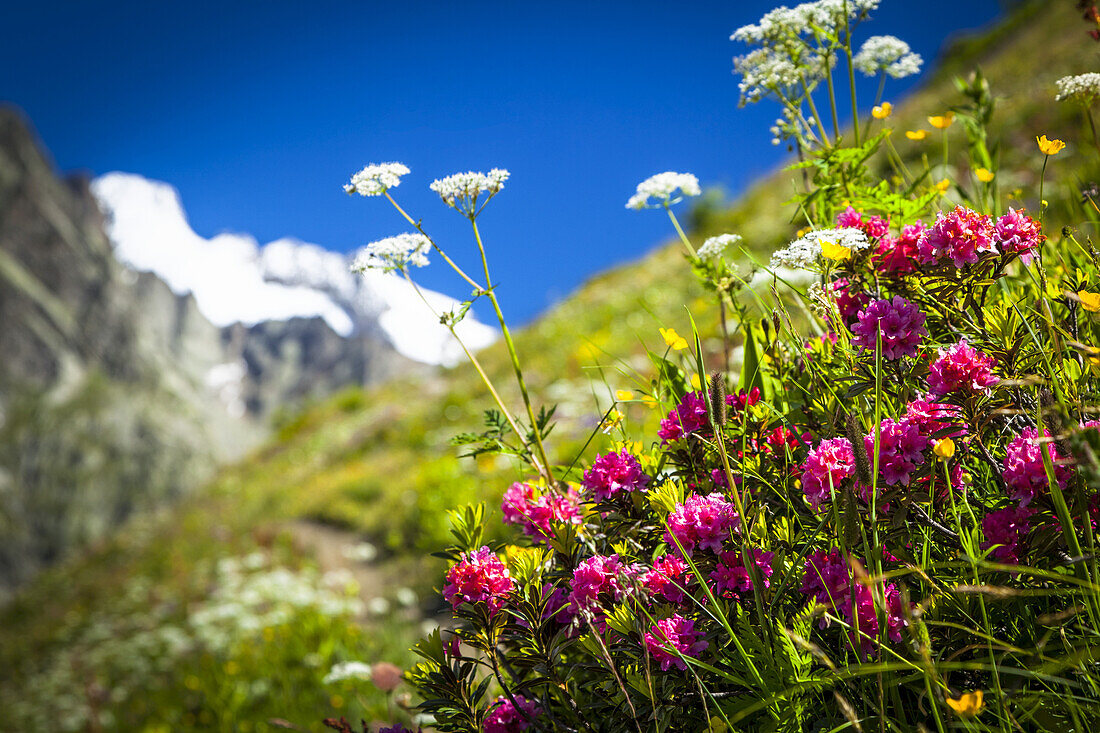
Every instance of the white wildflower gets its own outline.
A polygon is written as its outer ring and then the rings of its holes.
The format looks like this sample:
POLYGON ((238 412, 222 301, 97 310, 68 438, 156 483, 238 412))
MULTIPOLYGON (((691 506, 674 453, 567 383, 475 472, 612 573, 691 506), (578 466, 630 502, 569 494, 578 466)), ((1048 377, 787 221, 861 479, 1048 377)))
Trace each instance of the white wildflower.
POLYGON ((636 209, 648 208, 653 206, 677 203, 685 197, 698 196, 701 192, 697 177, 688 173, 677 173, 669 171, 652 176, 637 185, 635 194, 631 196, 626 205, 627 208, 636 209), (653 205, 648 202, 650 198, 658 199, 653 205), (679 197, 674 197, 677 190, 681 191, 679 197))
POLYGON ((771 267, 788 267, 798 269, 808 269, 817 263, 822 253, 822 241, 854 250, 861 250, 870 246, 870 242, 861 230, 851 227, 811 231, 786 247, 773 253, 771 260, 771 267))
POLYGON ((410 169, 401 163, 391 162, 390 163, 372 164, 365 167, 351 177, 350 183, 344 186, 344 190, 348 193, 358 193, 363 196, 376 196, 381 195, 389 189, 399 185, 401 176, 410 173, 410 169))
POLYGON ((365 563, 369 563, 376 559, 378 552, 376 546, 368 542, 362 542, 352 546, 343 549, 342 553, 345 558, 351 560, 365 563))
POLYGON ((737 234, 722 234, 705 239, 704 243, 698 248, 697 255, 702 259, 708 259, 721 257, 729 247, 742 241, 742 237, 737 234))
POLYGON ((912 52, 907 43, 893 36, 874 36, 867 39, 853 59, 853 66, 866 76, 874 76, 883 71, 892 78, 902 78, 919 73, 923 61, 920 55, 912 52))
POLYGON ((824 56, 801 49, 778 49, 766 46, 733 59, 734 72, 742 77, 739 87, 741 93, 740 104, 755 103, 769 94, 788 99, 800 97, 802 83, 810 90, 824 77, 826 66, 831 69, 835 63, 835 55, 824 56))
POLYGON ((487 193, 490 198, 501 190, 510 173, 504 169, 494 168, 487 173, 473 172, 457 173, 442 179, 437 179, 430 185, 430 189, 438 194, 447 205, 457 209, 466 215, 471 217, 477 214, 477 200, 481 194, 487 193))
POLYGON ((742 42, 749 44, 775 43, 791 36, 796 36, 804 30, 803 15, 797 10, 781 6, 765 14, 757 24, 744 26, 738 29, 730 36, 730 40, 742 42))
POLYGON ((323 679, 323 684, 331 684, 351 679, 360 680, 368 680, 371 678, 372 670, 371 666, 365 663, 357 661, 336 663, 330 671, 323 679))
POLYGON ((357 254, 351 266, 353 272, 360 273, 368 269, 381 269, 385 271, 402 270, 410 266, 421 267, 429 264, 427 254, 431 247, 431 242, 426 236, 416 233, 404 233, 371 243, 357 254))
POLYGON ((1063 77, 1056 82, 1058 93, 1056 99, 1060 101, 1071 99, 1087 104, 1091 103, 1100 93, 1100 73, 1085 73, 1080 75, 1063 77))

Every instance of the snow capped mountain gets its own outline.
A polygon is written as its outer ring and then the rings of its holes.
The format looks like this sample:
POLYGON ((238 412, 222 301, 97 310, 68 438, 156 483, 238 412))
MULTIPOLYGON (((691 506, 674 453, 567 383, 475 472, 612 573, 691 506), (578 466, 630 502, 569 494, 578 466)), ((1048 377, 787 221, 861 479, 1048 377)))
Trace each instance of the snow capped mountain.
MULTIPOLYGON (((454 308, 458 301, 443 294, 421 288, 430 309, 402 277, 373 270, 360 276, 349 272, 350 257, 287 237, 262 246, 248 234, 221 233, 208 240, 192 231, 176 191, 171 185, 116 171, 102 176, 92 182, 92 191, 108 216, 107 231, 119 260, 136 270, 154 272, 177 294, 193 293, 199 311, 217 326, 283 321, 296 317, 322 317, 340 336, 369 333, 384 337, 400 354, 423 363, 452 364, 462 359, 462 349, 434 314, 454 308)), ((491 344, 498 332, 468 315, 457 330, 464 343, 473 350, 491 344)))

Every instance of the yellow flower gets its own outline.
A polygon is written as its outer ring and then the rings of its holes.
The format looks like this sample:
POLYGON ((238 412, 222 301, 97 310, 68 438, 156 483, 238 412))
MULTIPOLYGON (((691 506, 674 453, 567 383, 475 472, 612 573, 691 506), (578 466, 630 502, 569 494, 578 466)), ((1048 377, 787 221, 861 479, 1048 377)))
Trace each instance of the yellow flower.
POLYGON ((659 330, 667 346, 676 351, 682 350, 687 348, 688 344, 685 338, 681 337, 674 329, 670 328, 669 329, 661 328, 659 330))
POLYGON ((940 194, 946 194, 950 187, 950 181, 946 178, 934 184, 936 189, 940 194))
POLYGON ((820 242, 823 256, 828 259, 839 261, 848 260, 851 256, 851 248, 846 247, 823 239, 820 242))
POLYGON ((956 448, 954 441, 948 436, 934 442, 933 451, 938 457, 945 460, 949 459, 955 454, 956 448))
POLYGON ((620 410, 611 410, 601 424, 599 429, 605 434, 609 433, 616 428, 620 426, 625 418, 625 416, 620 410))
POLYGON ((701 383, 700 378, 698 374, 692 374, 690 381, 690 383, 694 391, 701 391, 701 383))
POLYGON ((659 403, 655 398, 649 395, 644 395, 642 398, 642 404, 649 409, 653 409, 657 407, 659 403))
POLYGON ((812 231, 812 227, 806 226, 808 227, 803 227, 798 230, 795 235, 796 238, 800 238, 812 231))
POLYGON ((924 140, 928 134, 927 130, 912 130, 906 131, 906 137, 911 140, 917 141, 924 140))
POLYGON ((976 169, 974 173, 976 178, 983 183, 989 183, 994 179, 995 175, 993 172, 981 166, 980 168, 976 169))
POLYGON ((971 718, 975 717, 981 713, 983 709, 983 692, 980 690, 964 693, 957 699, 947 698, 946 701, 949 707, 959 716, 965 718, 971 718))
POLYGON ((938 129, 944 130, 951 126, 954 122, 955 116, 953 112, 948 112, 943 115, 938 115, 930 116, 927 118, 930 125, 938 129))
POLYGON ((892 113, 892 104, 888 102, 884 102, 882 105, 873 107, 872 112, 873 117, 880 120, 887 119, 892 113))
POLYGON ((1082 290, 1077 292, 1077 296, 1079 299, 1083 308, 1087 311, 1092 312, 1100 312, 1100 294, 1082 290))
POLYGON ((634 399, 634 393, 630 390, 623 390, 621 389, 616 391, 616 399, 619 401, 629 401, 634 399))
POLYGON ((1043 153, 1048 156, 1055 155, 1065 148, 1066 144, 1061 140, 1057 139, 1049 140, 1045 134, 1036 138, 1038 146, 1043 153))

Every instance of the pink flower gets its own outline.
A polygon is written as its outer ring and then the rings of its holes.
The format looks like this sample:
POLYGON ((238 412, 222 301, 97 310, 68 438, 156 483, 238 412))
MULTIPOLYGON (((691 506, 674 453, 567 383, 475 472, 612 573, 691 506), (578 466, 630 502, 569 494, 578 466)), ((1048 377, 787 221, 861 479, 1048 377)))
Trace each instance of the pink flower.
POLYGON ((760 391, 759 387, 754 387, 749 391, 741 390, 736 394, 728 394, 725 399, 726 403, 731 409, 734 416, 738 415, 746 409, 756 404, 760 401, 760 391))
POLYGON ((668 442, 678 440, 688 434, 699 431, 709 426, 706 403, 701 392, 692 392, 686 394, 681 402, 675 410, 671 411, 665 419, 661 421, 658 433, 663 442, 668 442))
POLYGON ((1009 507, 987 513, 982 520, 982 528, 986 538, 981 544, 981 549, 986 550, 997 545, 990 554, 993 559, 1006 564, 1018 564, 1020 560, 1021 546, 1026 540, 1029 530, 1029 519, 1034 511, 1022 506, 1017 508, 1009 507))
POLYGON ((967 429, 961 422, 960 409, 955 405, 934 402, 928 394, 916 398, 908 403, 904 418, 911 424, 916 426, 922 436, 931 439, 937 433, 948 428, 958 428, 951 432, 935 437, 945 437, 957 438, 967 435, 967 429))
MULTIPOLYGON (((752 593, 754 588, 751 576, 745 567, 741 553, 731 550, 720 553, 718 566, 709 576, 714 583, 713 587, 716 594, 731 600, 740 601, 743 595, 747 596, 752 593)), ((773 573, 772 564, 774 553, 754 549, 750 551, 754 562, 760 573, 765 588, 770 586, 770 577, 773 573)))
POLYGON ((681 670, 686 670, 686 665, 681 657, 697 658, 701 652, 707 649, 709 643, 699 639, 704 633, 695 629, 694 621, 675 614, 669 618, 658 621, 644 636, 645 646, 652 658, 660 664, 662 670, 667 671, 672 665, 681 670))
POLYGON ((732 506, 721 493, 713 493, 708 496, 691 495, 684 502, 677 505, 668 517, 669 532, 665 532, 665 542, 674 547, 673 536, 688 555, 698 548, 720 552, 724 541, 730 537, 730 532, 740 529, 740 519, 732 506))
POLYGON ((822 441, 810 451, 804 464, 801 478, 803 491, 813 507, 817 509, 821 504, 830 500, 832 490, 839 489, 843 480, 854 475, 856 470, 855 458, 851 443, 845 438, 835 438, 822 441))
POLYGON ((597 502, 605 501, 621 492, 645 491, 651 479, 643 472, 637 459, 625 450, 618 452, 610 452, 603 456, 598 456, 583 476, 582 483, 585 489, 592 493, 597 502))
POLYGON ((966 339, 962 339, 956 344, 940 351, 938 359, 931 364, 928 383, 933 394, 940 396, 957 392, 972 393, 985 392, 1000 381, 992 372, 997 363, 994 359, 968 345, 966 339))
MULTIPOLYGON (((918 428, 904 419, 897 422, 889 419, 883 420, 879 432, 879 468, 883 481, 888 485, 908 485, 911 473, 926 460, 922 451, 928 448, 929 442, 920 432, 918 428)), ((864 437, 864 443, 869 459, 874 462, 875 435, 871 433, 864 437)))
POLYGON ((889 221, 879 216, 870 216, 863 223, 862 229, 866 236, 871 240, 885 237, 889 232, 889 221))
POLYGON ((543 585, 542 590, 545 602, 543 616, 543 620, 553 620, 564 625, 571 623, 575 615, 570 605, 570 596, 563 589, 548 583, 543 585))
POLYGON ((1024 212, 1009 208, 1008 212, 998 219, 995 226, 997 243, 1003 253, 1015 253, 1019 255, 1022 262, 1026 265, 1032 261, 1035 251, 1046 239, 1042 232, 1041 224, 1028 216, 1024 212))
POLYGON ((575 490, 570 490, 563 495, 552 492, 539 495, 535 487, 524 483, 514 483, 505 491, 502 503, 502 514, 505 522, 520 525, 525 533, 539 542, 553 537, 551 522, 581 524, 580 498, 575 490))
POLYGON ((675 555, 670 554, 662 557, 655 561, 652 569, 644 573, 641 577, 641 584, 653 597, 666 602, 676 604, 682 603, 685 597, 684 589, 692 578, 688 574, 688 567, 684 560, 675 555))
POLYGON ((538 704, 517 694, 513 696, 519 707, 519 711, 508 697, 499 695, 494 702, 492 710, 483 722, 482 729, 484 733, 518 733, 531 727, 533 719, 539 714, 538 704))
POLYGON ((810 554, 805 561, 802 591, 805 595, 813 597, 817 603, 832 607, 848 598, 852 582, 851 567, 838 549, 827 552, 818 550, 810 554))
POLYGON ((624 590, 619 578, 626 570, 616 555, 606 556, 596 555, 581 562, 574 572, 569 599, 574 614, 592 614, 593 621, 602 631, 606 626, 600 604, 605 599, 613 603, 621 598, 624 590))
POLYGON ((863 225, 862 215, 853 207, 849 206, 837 215, 836 223, 838 228, 854 228, 861 229, 863 225))
POLYGON ((853 323, 859 312, 863 308, 870 302, 870 296, 864 292, 854 289, 852 285, 847 278, 841 278, 833 282, 832 286, 836 300, 838 310, 845 324, 853 323))
POLYGON ((977 263, 980 253, 998 251, 993 241, 994 227, 990 217, 958 205, 951 213, 938 212, 936 223, 929 230, 919 246, 919 253, 923 262, 931 264, 948 257, 957 268, 977 263))
POLYGON ((485 546, 478 550, 463 554, 460 561, 449 570, 446 576, 447 584, 443 590, 444 598, 456 608, 464 602, 475 603, 485 602, 493 614, 503 605, 507 595, 513 589, 513 583, 508 570, 496 555, 485 546))
MULTIPOLYGON (((872 589, 863 583, 855 580, 851 565, 837 549, 830 552, 816 551, 806 559, 802 592, 843 617, 852 628, 850 637, 865 653, 872 650, 880 627, 872 589)), ((901 640, 901 629, 907 624, 898 589, 893 583, 883 589, 888 638, 896 642, 901 640)), ((828 624, 828 619, 822 619, 822 628, 828 624)))
POLYGON ((926 318, 914 303, 900 296, 894 296, 893 300, 885 299, 875 301, 858 313, 857 322, 851 327, 854 335, 852 343, 871 353, 875 353, 878 338, 881 333, 882 353, 883 357, 889 360, 899 359, 905 356, 915 356, 922 339, 927 333, 924 325, 926 318))
POLYGON ((393 726, 380 728, 378 733, 413 733, 412 731, 401 724, 396 724, 393 726))
POLYGON ((854 228, 862 230, 869 239, 880 238, 888 233, 889 221, 878 216, 871 216, 864 219, 861 213, 851 206, 849 206, 837 216, 837 228, 854 228))
POLYGON ((903 227, 900 235, 896 238, 887 236, 880 239, 876 255, 876 262, 886 274, 899 275, 914 272, 918 260, 919 244, 925 233, 925 227, 919 220, 913 224, 903 227))
MULTIPOLYGON (((1038 434, 1036 428, 1026 428, 1007 446, 1002 475, 1008 487, 1008 495, 1019 502, 1021 507, 1026 507, 1036 495, 1046 491, 1049 486, 1041 452, 1044 447, 1037 438, 1038 434)), ((1070 476, 1070 469, 1065 464, 1065 457, 1061 455, 1053 441, 1045 444, 1046 452, 1053 464, 1055 477, 1060 487, 1064 489, 1070 476)), ((1044 436, 1050 438, 1050 432, 1044 430, 1044 436)))

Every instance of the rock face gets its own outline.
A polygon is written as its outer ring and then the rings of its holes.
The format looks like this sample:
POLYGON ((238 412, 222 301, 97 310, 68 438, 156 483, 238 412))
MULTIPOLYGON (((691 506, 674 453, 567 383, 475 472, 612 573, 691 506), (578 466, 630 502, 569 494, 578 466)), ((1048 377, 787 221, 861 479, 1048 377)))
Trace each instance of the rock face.
MULTIPOLYGON (((151 508, 207 480, 219 462, 239 457, 262 439, 270 412, 351 384, 362 384, 430 368, 399 353, 379 319, 370 320, 365 310, 339 334, 324 312, 239 323, 213 323, 192 293, 175 288, 153 272, 141 272, 120 262, 108 233, 112 222, 86 180, 59 178, 18 111, 0 108, 0 598, 42 569, 84 543, 95 540, 137 510, 151 508)), ((281 278, 294 279, 296 259, 338 254, 275 247, 269 255, 282 270, 281 278)), ((362 292, 344 285, 344 298, 362 299, 362 292)), ((263 277, 277 282, 275 272, 263 277)))

